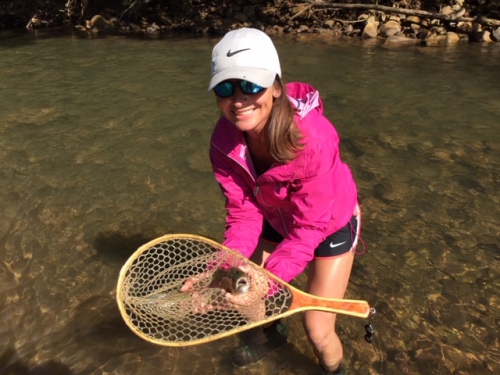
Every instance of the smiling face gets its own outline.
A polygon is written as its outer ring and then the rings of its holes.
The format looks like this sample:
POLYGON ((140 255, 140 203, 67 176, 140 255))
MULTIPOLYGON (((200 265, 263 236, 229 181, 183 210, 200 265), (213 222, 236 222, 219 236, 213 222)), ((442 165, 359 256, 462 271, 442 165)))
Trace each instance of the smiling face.
POLYGON ((218 107, 224 116, 230 121, 241 131, 247 132, 252 135, 259 135, 265 127, 270 118, 274 100, 281 95, 281 90, 273 85, 258 94, 247 94, 243 93, 238 85, 234 85, 235 89, 233 96, 226 98, 221 98, 216 96, 216 102, 218 107))

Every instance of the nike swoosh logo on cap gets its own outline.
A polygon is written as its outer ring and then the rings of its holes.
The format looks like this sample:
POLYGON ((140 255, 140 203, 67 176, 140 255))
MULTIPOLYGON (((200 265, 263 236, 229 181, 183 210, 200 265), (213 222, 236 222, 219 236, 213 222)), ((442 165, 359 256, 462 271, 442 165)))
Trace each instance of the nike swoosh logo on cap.
POLYGON ((346 243, 346 241, 344 241, 344 242, 336 244, 330 243, 330 248, 334 248, 342 245, 346 243))
POLYGON ((227 57, 230 57, 241 52, 246 51, 251 49, 249 48, 245 48, 247 49, 242 49, 231 52, 231 51, 230 49, 227 53, 227 57))

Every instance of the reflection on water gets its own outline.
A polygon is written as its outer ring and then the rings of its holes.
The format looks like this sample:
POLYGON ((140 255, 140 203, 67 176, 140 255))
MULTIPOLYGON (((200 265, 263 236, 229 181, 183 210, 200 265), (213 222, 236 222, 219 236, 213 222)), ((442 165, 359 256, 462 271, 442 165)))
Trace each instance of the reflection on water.
MULTIPOLYGON (((212 127, 218 116, 211 94, 206 94, 210 53, 215 40, 178 38, 148 41, 117 38, 86 40, 65 37, 40 39, 4 37, 0 39, 0 111, 2 115, 0 145, 0 237, 2 245, 0 268, 0 374, 147 374, 151 373, 200 374, 316 374, 315 360, 300 325, 300 313, 286 319, 292 331, 291 343, 257 364, 237 371, 226 358, 237 339, 231 337, 198 347, 172 348, 155 346, 139 339, 122 322, 113 296, 120 266, 139 245, 166 233, 194 233, 221 240, 223 225, 223 201, 211 173, 207 152, 212 127)), ((345 361, 352 374, 494 374, 500 372, 499 299, 500 257, 498 199, 500 147, 497 125, 500 112, 498 93, 500 47, 470 44, 447 49, 413 48, 387 49, 373 42, 281 39, 277 41, 286 81, 303 80, 319 88, 328 115, 340 132, 343 157, 351 166, 358 182, 364 215, 363 238, 368 252, 356 260, 347 297, 368 300, 378 311, 374 323, 376 334, 373 346, 363 340, 365 320, 339 317, 339 333, 345 344, 345 361)), ((293 284, 303 288, 305 279, 301 274, 293 284)))

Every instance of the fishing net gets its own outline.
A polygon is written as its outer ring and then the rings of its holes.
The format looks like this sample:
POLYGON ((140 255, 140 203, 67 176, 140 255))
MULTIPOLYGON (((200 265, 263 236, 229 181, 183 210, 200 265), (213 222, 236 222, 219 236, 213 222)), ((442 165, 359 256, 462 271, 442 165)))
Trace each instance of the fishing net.
POLYGON ((289 309, 292 299, 290 288, 282 284, 270 274, 238 254, 211 240, 193 235, 181 235, 177 234, 162 237, 145 244, 134 253, 122 268, 117 287, 117 300, 121 314, 128 326, 140 337, 156 344, 174 346, 186 346, 214 340, 252 327, 281 315, 289 309), (228 293, 238 297, 236 301, 228 297, 228 293))

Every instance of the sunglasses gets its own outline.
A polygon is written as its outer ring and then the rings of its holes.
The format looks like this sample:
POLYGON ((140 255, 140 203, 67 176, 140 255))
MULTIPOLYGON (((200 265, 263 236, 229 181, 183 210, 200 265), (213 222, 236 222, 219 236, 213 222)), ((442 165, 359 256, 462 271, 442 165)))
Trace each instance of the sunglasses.
POLYGON ((250 95, 257 94, 265 90, 265 88, 246 80, 239 80, 234 82, 230 81, 225 81, 218 84, 213 88, 214 92, 218 97, 223 98, 228 98, 234 95, 235 90, 235 86, 238 85, 241 90, 244 94, 250 95))

